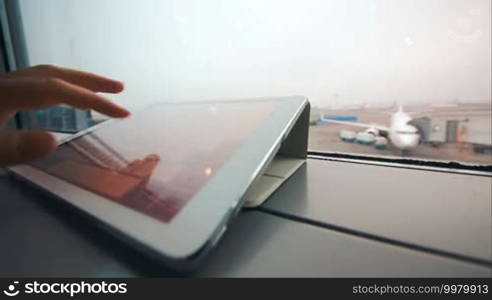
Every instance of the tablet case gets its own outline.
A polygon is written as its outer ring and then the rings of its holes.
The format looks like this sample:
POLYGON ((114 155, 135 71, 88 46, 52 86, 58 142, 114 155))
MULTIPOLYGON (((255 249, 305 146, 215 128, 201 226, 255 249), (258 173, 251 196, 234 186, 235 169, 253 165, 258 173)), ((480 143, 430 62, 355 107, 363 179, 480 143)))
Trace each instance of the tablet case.
POLYGON ((245 195, 244 207, 257 207, 263 203, 300 167, 305 163, 307 157, 308 137, 309 133, 310 105, 308 102, 301 114, 298 116, 289 132, 283 140, 281 145, 275 156, 267 166, 262 174, 250 187, 245 195))

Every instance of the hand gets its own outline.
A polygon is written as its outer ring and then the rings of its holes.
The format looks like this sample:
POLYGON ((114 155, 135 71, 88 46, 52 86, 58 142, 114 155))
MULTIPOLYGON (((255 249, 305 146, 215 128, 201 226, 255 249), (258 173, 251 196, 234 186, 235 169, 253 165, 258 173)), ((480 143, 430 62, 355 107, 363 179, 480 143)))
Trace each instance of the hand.
MULTIPOLYGON (((0 127, 18 110, 42 109, 61 104, 67 104, 80 109, 93 109, 108 116, 120 118, 126 117, 130 114, 127 110, 96 94, 96 92, 119 93, 125 88, 121 82, 90 73, 48 65, 41 65, 0 75, 0 127)), ((0 166, 22 163, 46 156, 56 148, 56 141, 50 133, 37 130, 26 131, 0 130, 0 166)))

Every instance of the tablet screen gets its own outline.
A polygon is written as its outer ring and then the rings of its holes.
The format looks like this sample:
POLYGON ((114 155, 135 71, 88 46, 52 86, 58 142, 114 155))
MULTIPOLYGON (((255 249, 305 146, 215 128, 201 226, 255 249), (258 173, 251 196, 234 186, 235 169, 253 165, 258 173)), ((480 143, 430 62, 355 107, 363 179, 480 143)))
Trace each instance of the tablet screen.
POLYGON ((60 145, 54 153, 48 157, 34 162, 33 166, 77 186, 164 222, 170 222, 206 183, 233 155, 262 124, 275 109, 279 101, 271 100, 259 101, 201 103, 179 104, 159 104, 123 120, 110 123, 82 136, 60 145))

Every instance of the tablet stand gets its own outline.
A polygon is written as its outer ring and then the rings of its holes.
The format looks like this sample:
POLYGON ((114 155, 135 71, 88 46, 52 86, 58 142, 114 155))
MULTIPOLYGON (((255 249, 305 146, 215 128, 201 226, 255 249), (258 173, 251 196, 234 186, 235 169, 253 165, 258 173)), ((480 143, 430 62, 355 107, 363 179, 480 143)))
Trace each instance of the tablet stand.
POLYGON ((273 194, 295 171, 305 163, 307 155, 308 140, 310 113, 310 105, 308 103, 293 125, 289 133, 284 139, 281 146, 274 157, 265 169, 263 173, 250 187, 245 195, 244 207, 257 207, 267 200, 269 196, 273 194))

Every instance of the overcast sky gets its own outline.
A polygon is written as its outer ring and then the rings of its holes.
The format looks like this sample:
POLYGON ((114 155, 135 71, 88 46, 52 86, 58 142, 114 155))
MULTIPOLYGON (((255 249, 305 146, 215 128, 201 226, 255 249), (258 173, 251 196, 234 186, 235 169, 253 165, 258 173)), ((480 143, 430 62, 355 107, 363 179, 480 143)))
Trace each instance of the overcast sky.
POLYGON ((485 0, 242 0, 190 0, 120 1, 113 0, 67 1, 60 0, 38 1, 23 0, 21 4, 31 64, 50 63, 85 69, 122 79, 127 84, 127 92, 115 98, 131 108, 138 108, 157 101, 248 97, 278 95, 305 94, 316 105, 346 105, 360 103, 424 102, 477 101, 491 101, 491 0, 485 0))

